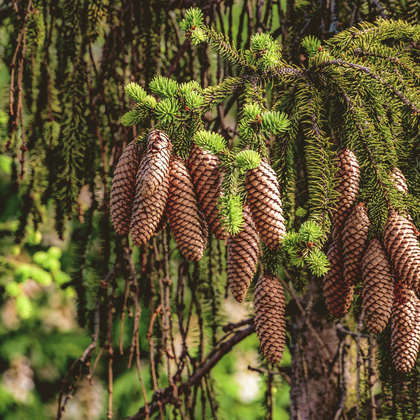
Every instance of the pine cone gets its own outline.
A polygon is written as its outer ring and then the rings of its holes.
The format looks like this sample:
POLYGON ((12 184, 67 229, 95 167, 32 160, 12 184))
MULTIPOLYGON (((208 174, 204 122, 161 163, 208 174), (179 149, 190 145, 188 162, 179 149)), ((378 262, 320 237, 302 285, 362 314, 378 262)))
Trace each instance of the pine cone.
POLYGON ((282 204, 280 196, 280 189, 275 173, 266 160, 262 160, 258 168, 248 171, 246 182, 246 188, 248 196, 248 202, 252 215, 253 220, 262 239, 269 249, 273 250, 280 248, 280 242, 286 234, 285 223, 282 211, 282 204))
POLYGON ((154 233, 155 234, 159 233, 160 232, 166 228, 167 222, 166 211, 164 211, 158 224, 154 233))
POLYGON ((361 264, 362 258, 367 246, 368 232, 370 224, 368 217, 367 210, 362 203, 359 203, 353 210, 344 226, 342 236, 343 257, 344 269, 344 278, 347 283, 354 286, 360 278, 361 270, 361 264))
POLYGON ((218 167, 219 159, 208 151, 205 151, 193 143, 188 163, 188 167, 192 178, 198 201, 200 207, 210 228, 211 232, 215 235, 217 239, 224 240, 229 236, 220 223, 219 214, 217 206, 221 191, 221 174, 218 167))
POLYGON ((323 281, 323 289, 327 307, 331 315, 335 318, 342 318, 350 309, 353 297, 353 286, 344 282, 343 271, 342 254, 339 237, 332 242, 329 248, 327 255, 330 264, 330 268, 323 281))
POLYGON ((379 334, 384 330, 388 322, 391 313, 393 300, 393 279, 391 266, 382 243, 376 238, 371 240, 362 260, 362 264, 363 290, 362 294, 365 311, 365 320, 368 330, 373 333, 379 334))
POLYGON ((228 283, 233 296, 238 302, 242 302, 246 295, 249 286, 253 278, 259 255, 259 237, 248 206, 246 204, 243 209, 244 226, 243 230, 236 235, 229 237, 228 242, 228 248, 227 271, 228 283))
POLYGON ((115 169, 114 176, 112 182, 110 206, 111 204, 111 219, 116 233, 120 235, 125 235, 129 232, 130 220, 132 212, 133 201, 135 190, 135 179, 140 160, 139 156, 137 154, 134 141, 132 141, 125 149, 121 156, 115 169))
POLYGON ((359 186, 360 172, 358 160, 354 154, 350 149, 341 149, 338 153, 338 170, 335 176, 339 179, 339 183, 335 190, 340 194, 337 203, 337 208, 333 214, 334 239, 345 223, 355 204, 359 190, 359 186))
POLYGON ((408 188, 405 177, 404 176, 402 172, 396 167, 395 166, 390 174, 394 181, 394 184, 397 189, 403 193, 406 194, 408 193, 408 188))
POLYGON ((271 363, 279 363, 283 356, 286 338, 285 301, 284 291, 282 286, 274 276, 267 274, 263 274, 258 281, 255 288, 254 297, 254 306, 255 314, 254 323, 259 341, 264 354, 271 363))
POLYGON ((152 196, 158 187, 163 181, 164 179, 168 177, 169 169, 170 152, 172 148, 172 145, 167 135, 163 131, 157 130, 150 130, 147 140, 147 150, 144 158, 147 163, 144 170, 142 180, 139 189, 139 194, 146 198, 152 196))
POLYGON ((396 370, 401 373, 407 373, 412 369, 416 361, 420 339, 420 322, 419 318, 420 312, 420 302, 412 291, 400 284, 395 287, 396 291, 393 304, 392 317, 391 349, 392 359, 396 370))
POLYGON ((419 293, 420 289, 420 248, 414 232, 412 224, 406 219, 394 211, 391 211, 384 229, 384 243, 394 268, 399 279, 408 287, 419 293))
POLYGON ((207 241, 206 233, 200 216, 192 180, 183 160, 177 156, 172 156, 170 164, 170 188, 167 206, 167 214, 170 226, 176 242, 181 251, 186 258, 192 261, 197 261, 201 259, 205 250, 207 241))
POLYGON ((169 177, 163 178, 160 184, 154 192, 153 196, 149 197, 142 196, 140 186, 143 180, 143 173, 148 170, 149 162, 144 156, 141 161, 136 180, 136 193, 133 206, 133 212, 130 225, 131 237, 135 245, 140 246, 146 243, 157 229, 162 219, 169 193, 169 177))

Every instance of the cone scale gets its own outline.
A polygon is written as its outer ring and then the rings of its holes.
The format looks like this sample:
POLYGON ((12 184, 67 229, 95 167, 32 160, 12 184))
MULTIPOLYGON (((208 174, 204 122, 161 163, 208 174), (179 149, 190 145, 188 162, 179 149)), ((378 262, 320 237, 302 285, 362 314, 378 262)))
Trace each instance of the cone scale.
POLYGON ((141 182, 138 188, 139 188, 138 193, 145 198, 152 196, 164 179, 168 177, 169 169, 170 152, 172 148, 171 142, 168 137, 163 131, 157 130, 150 130, 147 140, 147 147, 145 157, 144 155, 145 164, 141 182))
POLYGON ((353 286, 345 282, 343 274, 343 270, 342 253, 340 245, 340 241, 337 237, 332 243, 328 251, 327 256, 330 264, 330 268, 323 281, 323 290, 327 308, 331 315, 335 318, 341 318, 349 311, 353 297, 353 286))
POLYGON ((112 181, 110 205, 111 209, 111 217, 112 223, 117 234, 121 235, 125 235, 129 232, 130 222, 132 211, 133 201, 135 193, 135 182, 140 160, 135 147, 135 143, 133 140, 125 149, 120 158, 114 172, 114 176, 112 181))
POLYGON ((338 153, 338 170, 335 177, 339 180, 336 190, 339 194, 339 197, 337 201, 337 207, 333 214, 334 239, 341 231, 355 204, 359 190, 359 186, 360 170, 358 161, 352 150, 343 148, 338 153))
POLYGON ((363 255, 367 247, 368 232, 370 224, 366 207, 360 202, 353 210, 345 224, 343 229, 342 236, 343 262, 344 269, 343 274, 346 282, 351 285, 355 285, 360 278, 361 272, 361 263, 363 255))
POLYGON ((420 311, 420 302, 412 290, 407 289, 404 284, 400 284, 395 287, 393 310, 392 311, 391 349, 392 361, 397 372, 404 373, 408 372, 413 368, 416 361, 420 340, 420 323, 419 319, 420 311))
POLYGON ((418 293, 420 290, 420 250, 418 242, 413 229, 413 225, 405 218, 394 211, 390 211, 384 231, 384 243, 396 273, 401 282, 418 293))
POLYGON ((244 226, 242 231, 233 236, 229 237, 228 242, 227 276, 229 286, 233 296, 238 302, 243 302, 250 284, 253 278, 259 255, 259 237, 249 209, 246 204, 243 209, 244 226))
POLYGON ((206 228, 199 213, 196 197, 191 177, 183 160, 176 156, 172 156, 170 163, 170 186, 167 207, 167 215, 170 227, 176 242, 182 253, 185 257, 191 261, 199 261, 202 257, 207 244, 206 228))
POLYGON ((269 249, 274 250, 280 248, 280 242, 286 234, 285 221, 283 216, 279 185, 275 173, 266 160, 262 160, 258 168, 249 170, 246 178, 247 202, 250 208, 254 222, 262 239, 269 249))
POLYGON ((210 152, 206 151, 194 144, 193 144, 188 162, 188 166, 193 182, 199 206, 205 217, 211 231, 217 239, 222 240, 227 239, 228 235, 225 229, 221 225, 217 206, 221 191, 221 174, 218 166, 219 162, 218 158, 210 152))
POLYGON ((140 246, 146 243, 156 231, 163 217, 169 192, 169 177, 163 178, 161 183, 154 192, 153 196, 145 197, 141 194, 141 186, 143 179, 143 175, 148 166, 148 160, 143 158, 140 164, 140 167, 137 174, 136 185, 136 193, 133 206, 133 212, 130 225, 131 237, 135 245, 140 246))
POLYGON ((254 297, 254 305, 255 315, 254 322, 261 349, 270 363, 279 363, 283 356, 286 338, 285 299, 283 287, 275 277, 269 274, 263 274, 258 281, 255 288, 254 297))
POLYGON ((365 322, 369 331, 376 334, 381 333, 385 328, 391 315, 393 299, 393 279, 391 266, 382 243, 376 238, 371 240, 362 260, 363 292, 362 290, 363 304, 365 311, 365 322))

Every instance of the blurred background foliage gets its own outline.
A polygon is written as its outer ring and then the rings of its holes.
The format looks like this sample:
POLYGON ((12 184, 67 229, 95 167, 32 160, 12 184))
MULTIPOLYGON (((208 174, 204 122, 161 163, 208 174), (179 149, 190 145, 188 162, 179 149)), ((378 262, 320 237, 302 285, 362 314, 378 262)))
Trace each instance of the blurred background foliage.
MULTIPOLYGON (((65 374, 90 343, 97 288, 115 261, 115 239, 108 220, 107 196, 113 168, 121 151, 138 133, 120 125, 120 118, 131 106, 123 91, 124 85, 132 80, 146 86, 156 74, 171 76, 180 82, 196 79, 203 87, 217 83, 236 72, 206 46, 192 47, 178 27, 187 7, 196 6, 203 8, 207 23, 230 37, 240 47, 248 47, 251 34, 265 30, 282 44, 285 60, 302 65, 307 59, 300 46, 303 37, 310 34, 325 39, 358 22, 390 17, 417 21, 420 8, 417 1, 385 1, 229 0, 225 1, 155 0, 132 1, 128 0, 27 0, 22 2, 6 1, 0 4, 0 168, 0 418, 7 420, 52 419, 56 417, 58 396, 65 374), (11 68, 26 9, 31 10, 28 23, 27 44, 11 68), (21 112, 10 113, 9 96, 12 69, 22 62, 21 81, 16 70, 12 94, 16 104, 21 93, 21 112), (26 154, 27 143, 32 151, 26 154)), ((262 418, 264 414, 266 375, 246 369, 260 364, 256 334, 244 340, 217 364, 208 387, 218 396, 218 418, 249 420, 262 418)), ((121 323, 114 324, 113 394, 114 418, 133 415, 144 403, 136 367, 126 368, 134 320, 129 311, 122 337, 122 354, 118 351, 121 323)), ((64 415, 65 419, 104 419, 107 412, 108 362, 102 357, 91 378, 83 378, 64 415)), ((203 295, 219 305, 217 323, 212 305, 204 306, 206 350, 211 349, 214 330, 229 322, 239 322, 252 313, 251 302, 239 305, 230 298, 224 299, 225 273, 221 270, 212 286, 203 282, 203 295)), ((233 141, 237 127, 235 101, 230 100, 206 118, 206 128, 216 131, 233 141)), ((149 343, 146 337, 151 317, 150 309, 143 301, 140 329, 141 372, 149 401, 153 391, 148 361, 149 343)), ((288 420, 289 386, 283 375, 275 375, 273 384, 274 420, 288 420)), ((115 308, 117 321, 124 303, 124 280, 121 274, 117 278, 115 308)), ((192 344, 198 356, 199 318, 192 316, 192 344)), ((176 278, 180 257, 175 250, 171 257, 170 275, 176 278)), ((136 248, 132 255, 140 273, 144 252, 136 248)), ((200 265, 204 280, 211 265, 204 258, 200 265)), ((282 365, 287 373, 290 366, 290 355, 286 352, 282 365)), ((165 370, 160 366, 161 386, 166 386, 165 370)), ((184 303, 188 307, 193 296, 187 290, 184 303)), ((225 258, 223 245, 214 255, 225 258)))

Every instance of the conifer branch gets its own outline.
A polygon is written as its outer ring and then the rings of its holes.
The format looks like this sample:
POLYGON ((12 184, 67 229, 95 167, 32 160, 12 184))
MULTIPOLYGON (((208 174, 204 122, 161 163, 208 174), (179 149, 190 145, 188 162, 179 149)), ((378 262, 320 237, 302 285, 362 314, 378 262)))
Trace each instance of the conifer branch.
POLYGON ((377 80, 387 87, 392 93, 396 96, 407 106, 413 111, 415 115, 419 115, 420 111, 414 103, 413 103, 400 92, 396 89, 387 81, 382 77, 372 72, 370 68, 366 67, 353 63, 344 61, 339 59, 329 61, 320 63, 319 67, 323 68, 336 65, 345 66, 362 72, 370 76, 372 79, 377 80))

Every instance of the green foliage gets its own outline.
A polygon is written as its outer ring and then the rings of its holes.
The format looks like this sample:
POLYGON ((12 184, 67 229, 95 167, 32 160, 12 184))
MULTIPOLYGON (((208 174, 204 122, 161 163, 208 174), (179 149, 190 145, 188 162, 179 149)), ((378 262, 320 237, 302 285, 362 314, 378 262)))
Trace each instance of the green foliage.
POLYGON ((324 275, 328 272, 329 264, 327 257, 321 250, 324 235, 321 227, 313 221, 309 220, 301 225, 298 232, 288 232, 283 242, 283 248, 286 253, 290 263, 297 267, 303 267, 305 262, 306 263, 310 272, 319 277, 324 275))
POLYGON ((178 89, 178 84, 173 80, 160 76, 156 76, 151 82, 149 86, 153 94, 159 95, 163 98, 171 98, 177 93, 178 89))
POLYGON ((259 154, 251 150, 244 150, 246 151, 242 151, 235 155, 235 161, 238 167, 243 171, 245 171, 257 168, 260 164, 261 162, 261 158, 259 154))
POLYGON ((315 37, 309 35, 302 40, 302 47, 305 48, 310 58, 314 56, 320 52, 322 48, 321 45, 321 41, 315 37))
POLYGON ((196 28, 202 27, 203 25, 203 16, 202 11, 196 8, 192 8, 187 10, 185 14, 185 18, 180 24, 180 28, 185 31, 193 30, 196 28))
POLYGON ((125 86, 125 91, 128 96, 136 102, 140 102, 146 98, 147 94, 143 88, 139 85, 136 83, 132 82, 125 86))
POLYGON ((235 235, 241 231, 243 227, 244 223, 242 212, 242 204, 241 197, 237 195, 221 196, 220 198, 219 205, 219 212, 222 224, 225 228, 231 235, 235 235))
POLYGON ((195 134, 194 139, 194 143, 198 146, 206 150, 208 150, 217 155, 226 149, 226 142, 224 138, 220 135, 216 133, 206 131, 202 130, 204 131, 199 131, 195 134))

